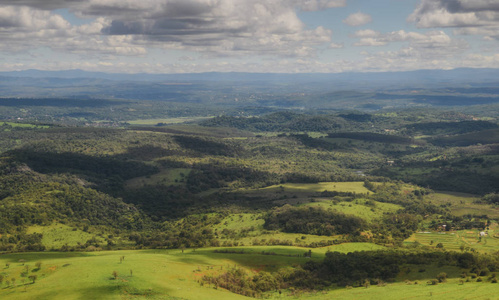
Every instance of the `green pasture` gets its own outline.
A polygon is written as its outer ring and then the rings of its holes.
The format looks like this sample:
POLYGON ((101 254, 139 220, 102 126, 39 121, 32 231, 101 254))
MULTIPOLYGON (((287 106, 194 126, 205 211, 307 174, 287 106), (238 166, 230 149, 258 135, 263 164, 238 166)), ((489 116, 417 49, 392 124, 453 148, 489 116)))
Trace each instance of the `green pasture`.
MULTIPOLYGON (((310 259, 303 257, 303 254, 310 251, 312 252, 312 259, 323 259, 328 251, 346 253, 362 251, 387 250, 387 248, 383 246, 371 243, 345 243, 341 244, 317 248, 313 248, 293 246, 246 246, 222 248, 216 248, 216 249, 221 252, 225 250, 238 252, 242 251, 245 253, 240 255, 249 257, 252 255, 263 256, 271 256, 282 257, 280 258, 275 258, 273 262, 280 266, 290 266, 283 263, 281 264, 278 262, 283 259, 287 261, 291 257, 294 259, 301 259, 305 262, 310 259), (269 253, 272 253, 276 255, 266 255, 269 253)), ((208 248, 204 249, 199 249, 194 252, 198 253, 211 253, 215 248, 208 248)), ((239 260, 243 264, 248 265, 248 263, 243 260, 239 260)), ((221 253, 216 253, 220 255, 221 253)))
POLYGON ((226 268, 234 264, 231 259, 219 258, 215 255, 191 254, 183 254, 178 251, 121 251, 119 252, 79 253, 53 253, 19 254, 5 255, 0 258, 1 266, 10 261, 10 268, 0 270, 8 278, 16 278, 16 286, 3 284, 0 293, 0 299, 123 299, 134 299, 138 298, 155 299, 239 299, 244 297, 227 292, 203 287, 196 281, 203 276, 203 272, 207 267, 226 268), (21 273, 24 269, 23 263, 19 262, 20 258, 26 260, 26 264, 34 266, 36 261, 42 262, 42 268, 35 272, 29 271, 38 277, 34 284, 26 283, 22 284, 22 278, 21 273), (112 274, 115 270, 118 276, 115 280, 112 274), (124 261, 120 261, 124 255, 124 261))
POLYGON ((39 125, 27 123, 8 122, 4 121, 0 121, 0 128, 3 126, 9 126, 15 128, 24 128, 43 129, 50 128, 50 126, 46 125, 39 125))
POLYGON ((157 125, 158 123, 167 124, 177 124, 188 123, 206 120, 212 118, 210 117, 177 117, 175 118, 166 118, 144 119, 140 119, 127 121, 127 123, 134 125, 157 125))
POLYGON ((259 189, 261 191, 280 192, 278 191, 289 192, 314 192, 335 191, 340 192, 363 193, 369 193, 370 191, 364 187, 364 182, 320 182, 318 183, 288 183, 279 185, 275 185, 259 189))
POLYGON ((287 233, 276 231, 268 231, 263 228, 264 221, 261 214, 242 213, 238 214, 232 214, 226 217, 218 224, 214 226, 214 231, 219 234, 219 241, 222 245, 229 242, 233 244, 238 243, 239 246, 248 246, 262 244, 266 244, 273 241, 290 242, 294 245, 308 245, 312 243, 318 243, 338 239, 338 236, 323 236, 295 233, 287 233), (226 230, 230 231, 229 234, 223 234, 226 230), (241 234, 244 230, 245 234, 241 234))
POLYGON ((162 169, 159 173, 147 176, 137 177, 126 181, 125 185, 130 188, 138 188, 147 185, 180 185, 184 184, 184 181, 191 171, 191 169, 183 168, 175 168, 171 169, 162 169))
POLYGON ((263 230, 264 219, 258 217, 261 217, 261 214, 242 213, 238 214, 232 214, 226 217, 218 224, 213 229, 220 231, 224 229, 237 230, 245 229, 253 227, 257 230, 263 230))
POLYGON ((323 199, 316 199, 317 202, 313 202, 302 205, 305 206, 321 207, 325 209, 329 209, 340 212, 345 214, 354 215, 359 217, 367 221, 373 221, 382 218, 384 215, 384 213, 393 213, 403 208, 399 205, 389 203, 385 203, 374 201, 370 201, 363 199, 357 199, 351 202, 341 202, 337 203, 333 200, 323 199), (371 205, 368 203, 372 203, 371 205))
MULTIPOLYGON (((266 244, 280 241, 283 243, 290 242, 294 245, 303 246, 309 245, 315 243, 325 243, 325 242, 337 240, 340 236, 322 236, 305 234, 297 233, 286 233, 275 231, 256 231, 254 232, 250 232, 247 236, 239 238, 233 239, 227 239, 227 241, 237 242, 241 245, 251 245, 266 244)), ((224 243, 224 238, 219 241, 224 243)))
POLYGON ((104 238, 99 237, 87 232, 68 226, 64 224, 55 224, 48 226, 40 226, 36 225, 28 227, 26 233, 28 234, 39 233, 43 234, 42 240, 42 244, 48 249, 58 249, 65 245, 71 246, 75 246, 80 243, 84 243, 88 240, 94 237, 101 243, 104 242, 104 238))
MULTIPOLYGON (((301 255, 309 249, 294 247, 261 247, 243 247, 227 248, 241 253, 215 253, 213 248, 179 251, 181 250, 140 250, 78 253, 68 252, 61 253, 52 252, 5 254, 0 256, 0 273, 4 279, 0 287, 0 298, 8 300, 55 299, 221 299, 249 299, 225 290, 199 284, 198 281, 206 274, 220 274, 229 268, 241 267, 251 274, 262 270, 273 271, 296 263, 301 264, 311 259, 301 255), (36 275, 35 284, 27 277, 36 275), (40 270, 34 266, 37 262, 41 263, 40 270)), ((322 292, 296 293, 289 291, 283 291, 282 295, 275 293, 270 295, 271 299, 434 299, 494 299, 499 293, 499 285, 490 283, 486 277, 483 282, 467 282, 460 285, 458 275, 460 271, 455 268, 439 268, 431 266, 424 266, 425 272, 419 272, 420 266, 407 266, 395 282, 384 285, 358 288, 333 288, 322 292), (427 284, 428 280, 435 277, 440 272, 446 272, 449 276, 447 282, 436 285, 427 284)), ((360 243, 312 249, 312 259, 321 259, 327 250, 347 252, 372 249, 372 244, 360 243)))
MULTIPOLYGON (((330 299, 355 300, 365 299, 376 300, 418 300, 422 299, 443 300, 467 300, 471 299, 482 300, 489 300, 496 299, 499 292, 499 285, 486 282, 473 282, 461 284, 458 279, 447 280, 447 282, 436 285, 431 285, 427 284, 428 278, 420 281, 416 284, 413 282, 406 282, 390 283, 385 286, 371 286, 367 288, 362 287, 349 289, 337 289, 327 293, 311 293, 302 295, 299 299, 315 300, 330 299)), ((274 299, 279 299, 276 295, 274 299)))
POLYGON ((486 204, 479 204, 474 202, 480 199, 477 196, 470 194, 451 192, 437 192, 425 196, 425 200, 431 201, 431 203, 439 205, 450 204, 449 208, 452 214, 458 216, 469 215, 467 214, 476 215, 486 215, 490 218, 499 218, 499 207, 497 206, 486 204))

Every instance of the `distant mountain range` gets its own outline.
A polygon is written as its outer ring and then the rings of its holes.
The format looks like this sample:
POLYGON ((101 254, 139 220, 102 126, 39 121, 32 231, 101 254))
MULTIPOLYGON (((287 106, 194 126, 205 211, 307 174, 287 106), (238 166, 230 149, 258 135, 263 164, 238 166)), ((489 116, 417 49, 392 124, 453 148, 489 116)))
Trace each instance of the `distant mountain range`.
POLYGON ((364 82, 380 83, 402 84, 406 85, 412 83, 419 84, 424 83, 439 84, 463 82, 470 83, 486 83, 499 82, 499 69, 483 69, 462 68, 450 70, 422 70, 402 72, 333 73, 302 73, 292 74, 270 73, 216 73, 218 72, 206 73, 166 74, 153 74, 141 73, 135 74, 90 72, 79 70, 51 71, 31 70, 5 72, 0 72, 0 76, 7 77, 47 79, 48 78, 71 79, 102 79, 120 81, 155 82, 171 81, 176 82, 222 81, 229 82, 233 81, 244 82, 272 82, 276 83, 289 82, 329 82, 333 81, 364 82))
POLYGON ((376 102, 376 107, 384 107, 406 105, 408 100, 413 105, 465 105, 499 103, 499 69, 455 69, 453 70, 422 70, 406 72, 339 73, 333 74, 316 73, 304 74, 248 73, 202 73, 180 74, 119 74, 95 72, 89 72, 81 70, 53 71, 30 70, 11 72, 0 72, 0 98, 54 98, 155 100, 188 103, 222 103, 234 105, 321 107, 358 107, 376 102))

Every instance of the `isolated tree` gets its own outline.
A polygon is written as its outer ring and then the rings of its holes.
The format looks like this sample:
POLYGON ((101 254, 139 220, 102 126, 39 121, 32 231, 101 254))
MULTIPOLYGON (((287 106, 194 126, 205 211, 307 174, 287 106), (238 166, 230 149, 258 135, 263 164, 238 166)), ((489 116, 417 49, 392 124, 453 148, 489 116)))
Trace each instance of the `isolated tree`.
POLYGON ((117 271, 113 271, 112 274, 112 275, 114 278, 116 280, 118 276, 118 272, 117 271))
POLYGON ((40 269, 42 264, 42 262, 36 262, 35 265, 37 269, 40 269))
POLYGON ((31 275, 28 277, 32 282, 32 284, 34 284, 37 278, 37 275, 31 275))
POLYGON ((0 285, 2 285, 4 280, 4 275, 0 274, 0 285))
POLYGON ((8 263, 5 263, 6 268, 9 268, 10 267, 10 263, 6 262, 8 263))

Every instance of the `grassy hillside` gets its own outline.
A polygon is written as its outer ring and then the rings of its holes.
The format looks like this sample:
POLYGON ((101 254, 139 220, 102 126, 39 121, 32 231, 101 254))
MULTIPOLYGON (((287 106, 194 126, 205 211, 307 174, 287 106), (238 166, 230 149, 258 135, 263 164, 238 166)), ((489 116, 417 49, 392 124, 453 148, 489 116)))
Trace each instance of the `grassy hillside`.
MULTIPOLYGON (((245 251, 246 254, 214 253, 212 249, 199 249, 195 251, 165 250, 156 250, 80 253, 25 253, 4 255, 0 256, 0 265, 10 264, 0 269, 0 273, 4 278, 0 291, 0 298, 5 299, 77 299, 88 298, 113 299, 248 299, 220 288, 201 284, 201 279, 205 274, 221 273, 236 266, 250 273, 256 274, 263 271, 270 271, 307 261, 308 258, 287 256, 302 253, 303 249, 271 247, 260 248, 233 248, 238 251, 245 251), (273 252, 277 255, 260 255, 260 251, 273 252), (27 270, 27 276, 36 276, 35 282, 22 274, 27 270), (16 282, 7 284, 12 278, 16 278, 16 282), (37 262, 41 263, 40 268, 35 267, 37 262)), ((362 287, 346 289, 328 289, 321 292, 295 292, 285 289, 281 294, 274 292, 269 294, 270 299, 295 298, 299 295, 302 299, 329 299, 333 298, 356 299, 367 297, 371 299, 406 299, 409 294, 411 299, 470 299, 490 299, 499 292, 499 286, 488 281, 459 283, 459 270, 450 267, 436 268, 427 265, 424 272, 418 272, 418 266, 407 266, 395 282, 379 286, 362 287), (447 282, 429 286, 426 282, 442 272, 446 272, 448 276, 447 282)), ((369 248, 335 246, 334 251, 353 251, 369 248)), ((324 252, 314 250, 312 259, 320 259, 324 252)))

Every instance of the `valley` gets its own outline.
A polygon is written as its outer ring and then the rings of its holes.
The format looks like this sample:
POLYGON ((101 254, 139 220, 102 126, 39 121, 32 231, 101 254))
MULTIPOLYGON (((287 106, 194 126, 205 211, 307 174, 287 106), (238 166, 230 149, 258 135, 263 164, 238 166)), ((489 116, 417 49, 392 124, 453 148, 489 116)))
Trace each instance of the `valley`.
MULTIPOLYGON (((247 296, 260 298, 341 299, 420 299, 491 299, 499 290, 496 277, 499 269, 498 197, 499 163, 497 120, 478 113, 481 108, 473 106, 473 116, 448 108, 395 110, 383 112, 302 112, 285 110, 249 116, 188 117, 142 119, 130 115, 132 121, 108 120, 117 126, 103 127, 88 120, 74 122, 62 117, 56 123, 24 120, 0 122, 0 251, 0 298, 5 299, 81 299, 85 297, 112 299, 238 299, 247 296)), ((52 107, 29 108, 36 115, 52 107)))

